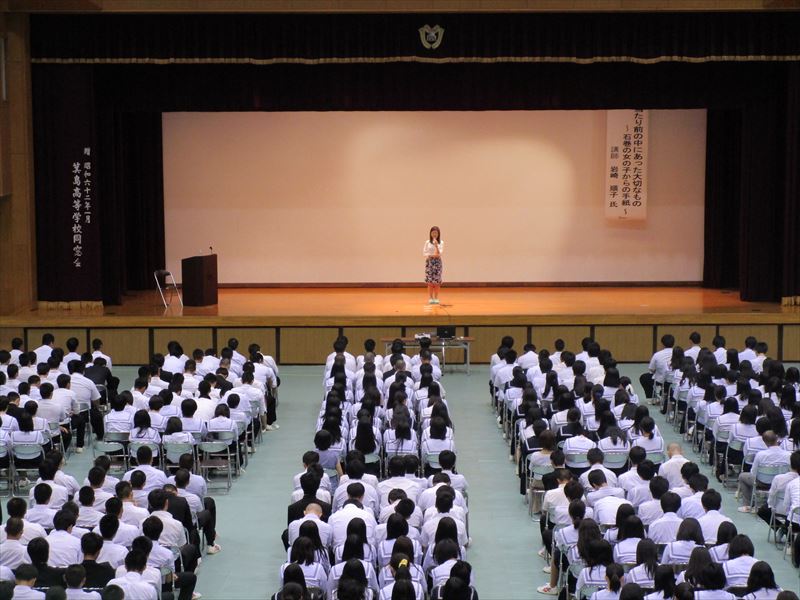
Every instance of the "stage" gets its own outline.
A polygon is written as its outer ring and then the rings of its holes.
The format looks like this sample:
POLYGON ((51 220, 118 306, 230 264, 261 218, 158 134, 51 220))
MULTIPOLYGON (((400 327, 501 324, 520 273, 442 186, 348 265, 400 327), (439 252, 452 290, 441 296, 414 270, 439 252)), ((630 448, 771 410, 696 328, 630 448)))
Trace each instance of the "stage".
POLYGON ((434 330, 437 325, 456 325, 458 334, 474 337, 472 362, 484 362, 497 346, 500 337, 507 332, 523 344, 529 340, 541 347, 551 347, 554 339, 561 336, 572 349, 587 335, 615 349, 620 361, 646 361, 666 331, 675 334, 679 344, 688 344, 687 335, 696 328, 707 345, 716 333, 728 337, 728 347, 741 348, 744 337, 751 334, 769 343, 770 355, 787 360, 800 360, 800 309, 773 303, 740 302, 737 292, 687 287, 475 287, 443 288, 441 306, 428 305, 425 288, 324 288, 221 288, 218 306, 181 308, 176 298, 166 311, 156 291, 137 292, 127 297, 122 305, 87 311, 60 309, 36 310, 1 318, 0 347, 7 347, 11 337, 22 336, 31 348, 44 330, 53 331, 59 343, 73 335, 84 341, 100 336, 117 364, 141 364, 153 352, 162 352, 170 338, 180 340, 185 349, 222 347, 230 336, 236 337, 244 344, 255 341, 285 364, 314 364, 325 358, 335 335, 346 334, 356 352, 367 337, 405 336, 434 330))

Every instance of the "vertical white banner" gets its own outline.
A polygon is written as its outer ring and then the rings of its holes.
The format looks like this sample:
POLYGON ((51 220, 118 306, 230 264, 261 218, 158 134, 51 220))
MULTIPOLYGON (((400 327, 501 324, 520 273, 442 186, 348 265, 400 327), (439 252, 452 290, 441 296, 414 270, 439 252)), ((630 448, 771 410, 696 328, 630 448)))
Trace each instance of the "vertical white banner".
POLYGON ((647 198, 648 111, 639 109, 631 110, 607 110, 605 216, 609 219, 621 219, 642 220, 646 218, 647 198))

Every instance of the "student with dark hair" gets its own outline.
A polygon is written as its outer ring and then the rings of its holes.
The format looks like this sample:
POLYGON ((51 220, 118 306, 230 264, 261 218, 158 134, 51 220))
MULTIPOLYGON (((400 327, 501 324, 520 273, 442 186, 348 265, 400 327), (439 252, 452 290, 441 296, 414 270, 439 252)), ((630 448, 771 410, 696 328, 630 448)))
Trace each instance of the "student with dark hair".
POLYGON ((82 536, 80 542, 83 560, 77 562, 84 567, 87 579, 86 583, 87 587, 101 588, 107 585, 110 580, 114 578, 115 574, 114 569, 107 563, 98 563, 97 559, 102 549, 103 543, 103 539, 98 533, 89 533, 82 536))
POLYGON ((746 586, 750 572, 753 566, 757 561, 754 557, 755 551, 753 543, 748 536, 742 534, 738 534, 731 539, 728 549, 728 560, 722 564, 724 570, 726 581, 726 587, 733 587, 746 586))
POLYGON ((717 533, 716 544, 709 549, 711 557, 715 562, 722 563, 728 560, 729 543, 738 533, 737 529, 734 523, 730 521, 725 521, 720 524, 717 533))
POLYGON ((758 561, 752 567, 747 581, 746 588, 747 593, 744 596, 744 600, 767 600, 773 598, 777 598, 781 591, 776 583, 773 571, 770 565, 766 562, 762 561, 758 561))
POLYGON ((704 540, 701 527, 696 518, 685 518, 678 529, 675 540, 666 544, 661 561, 664 564, 682 564, 687 563, 692 551, 697 546, 704 546, 704 540))
POLYGON ((38 573, 37 569, 31 564, 21 564, 15 571, 15 585, 13 591, 13 598, 23 600, 44 600, 45 596, 43 592, 32 589, 37 583, 38 573))
POLYGON ((672 600, 675 588, 675 576, 673 566, 660 564, 655 569, 652 588, 653 592, 645 597, 648 600, 672 600))
POLYGON ((721 565, 709 561, 703 568, 699 576, 699 585, 700 589, 696 589, 694 596, 696 600, 736 600, 736 596, 729 592, 725 591, 726 583, 725 574, 721 565))
POLYGON ((606 574, 608 566, 614 564, 612 547, 610 543, 603 539, 599 540, 593 540, 589 542, 584 558, 585 566, 579 573, 574 589, 578 592, 586 586, 604 587, 607 585, 606 574))
POLYGON ((632 582, 637 583, 645 588, 652 588, 656 569, 659 563, 659 552, 657 546, 651 539, 646 538, 640 540, 637 545, 635 558, 633 562, 637 565, 629 570, 625 578, 627 582, 632 582))
POLYGON ((327 582, 327 575, 321 563, 317 562, 314 546, 310 539, 301 536, 292 544, 289 558, 289 562, 283 564, 280 569, 281 579, 281 583, 283 583, 283 574, 286 568, 291 564, 296 564, 303 570, 307 585, 324 589, 327 582))

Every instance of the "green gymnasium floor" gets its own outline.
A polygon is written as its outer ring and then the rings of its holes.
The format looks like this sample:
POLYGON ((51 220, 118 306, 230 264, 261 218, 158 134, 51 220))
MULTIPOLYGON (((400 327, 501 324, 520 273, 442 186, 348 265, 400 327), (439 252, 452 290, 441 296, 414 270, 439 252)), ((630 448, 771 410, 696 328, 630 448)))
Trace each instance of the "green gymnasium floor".
MULTIPOLYGON (((315 419, 322 398, 320 367, 282 367, 279 415, 280 430, 266 433, 246 472, 228 495, 217 495, 219 542, 223 549, 221 553, 205 558, 200 569, 197 589, 205 600, 238 600, 265 599, 278 589, 279 566, 287 559, 279 536, 286 526, 286 508, 291 490, 291 477, 301 470, 300 458, 313 439, 315 419)), ((545 562, 535 554, 540 546, 538 524, 529 519, 506 447, 492 417, 488 401, 488 367, 477 367, 471 376, 447 373, 444 380, 455 426, 459 470, 468 478, 470 502, 470 532, 474 543, 467 556, 474 569, 477 589, 482 600, 502 600, 544 598, 535 589, 549 578, 542 571, 545 562)), ((778 583, 785 589, 799 590, 798 573, 774 546, 766 543, 766 525, 754 517, 737 513, 732 492, 724 492, 723 512, 734 520, 740 532, 750 535, 756 546, 757 558, 768 561, 774 569, 778 583)), ((66 470, 82 481, 90 465, 91 452, 72 456, 66 470)), ((128 389, 136 372, 134 368, 119 368, 114 370, 122 379, 121 389, 128 389)), ((645 365, 622 365, 621 371, 636 382, 645 365)), ((661 415, 653 411, 668 442, 677 440, 670 426, 665 426, 661 415)), ((704 470, 716 485, 707 465, 704 470)))

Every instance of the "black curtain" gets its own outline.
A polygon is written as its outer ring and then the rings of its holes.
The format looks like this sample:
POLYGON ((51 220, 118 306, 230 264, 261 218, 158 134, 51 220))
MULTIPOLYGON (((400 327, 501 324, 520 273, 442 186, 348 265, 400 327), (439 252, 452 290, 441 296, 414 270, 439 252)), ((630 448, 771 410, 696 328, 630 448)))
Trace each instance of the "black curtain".
POLYGON ((741 111, 737 109, 712 109, 707 111, 705 206, 704 235, 704 263, 703 286, 713 288, 739 288, 739 222, 741 207, 740 169, 741 165, 741 111))
MULTIPOLYGON (((758 15, 662 15, 665 35, 644 36, 614 27, 634 15, 514 16, 442 20, 447 41, 430 58, 466 57, 466 61, 428 62, 415 59, 372 62, 360 58, 424 53, 413 24, 438 22, 434 16, 379 17, 368 15, 282 18, 246 15, 221 19, 217 37, 202 34, 219 17, 47 16, 32 18, 37 190, 37 206, 47 202, 48 183, 38 184, 63 164, 62 147, 43 148, 55 120, 72 118, 85 130, 96 130, 103 211, 101 284, 103 301, 117 304, 126 290, 152 286, 152 271, 164 266, 161 112, 169 111, 332 110, 517 110, 644 108, 708 108, 705 262, 704 284, 710 287, 739 287, 743 298, 771 300, 800 294, 798 267, 798 136, 800 69, 796 61, 753 61, 754 56, 787 53, 800 56, 800 37, 788 34, 800 20, 800 14, 758 15), (597 61, 590 64, 472 60, 467 57, 542 56, 555 51, 578 57, 640 57, 717 55, 748 57, 741 62, 662 60, 654 64, 597 61), (332 63, 168 64, 171 56, 250 60, 283 56, 340 57, 332 63), (57 83, 78 67, 85 75, 64 94, 57 93, 57 83), (264 33, 291 23, 280 44, 264 33), (545 22, 553 27, 537 41, 531 31, 541 31, 545 22), (166 23, 175 28, 171 35, 155 35, 166 23)), ((39 247, 49 251, 49 236, 64 234, 39 214, 39 247)), ((40 280, 49 281, 57 265, 40 259, 40 280)), ((659 15, 635 15, 643 19, 640 33, 657 26, 659 15)))
POLYGON ((105 303, 119 304, 125 291, 154 287, 153 272, 165 266, 162 145, 161 113, 103 110, 99 117, 98 143, 107 161, 105 171, 107 175, 102 190, 109 219, 105 219, 102 235, 103 275, 103 299, 105 303))

